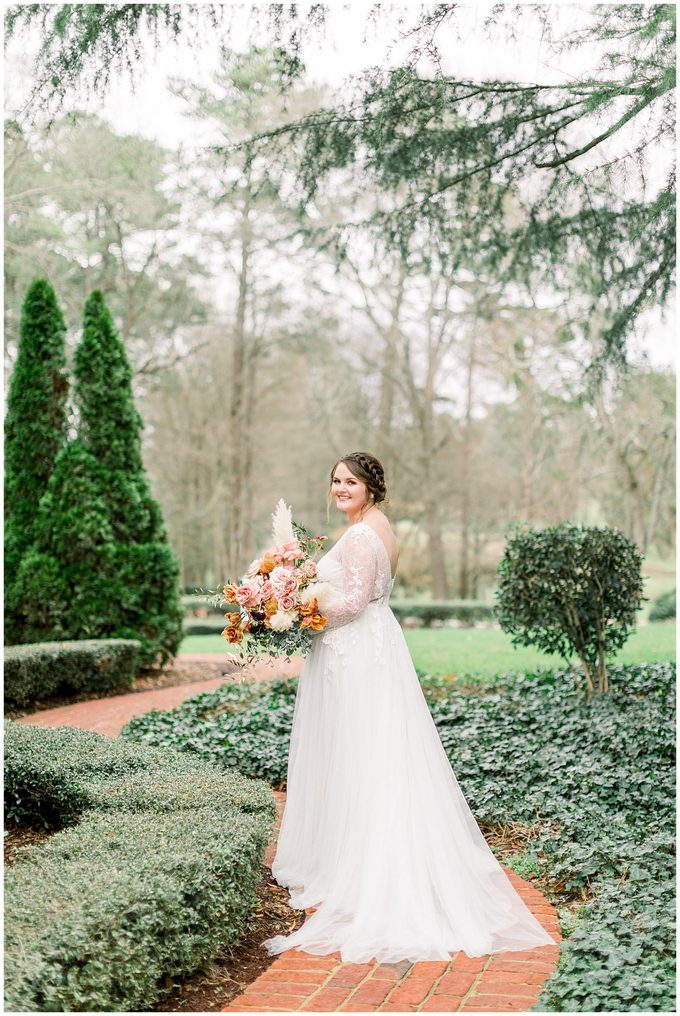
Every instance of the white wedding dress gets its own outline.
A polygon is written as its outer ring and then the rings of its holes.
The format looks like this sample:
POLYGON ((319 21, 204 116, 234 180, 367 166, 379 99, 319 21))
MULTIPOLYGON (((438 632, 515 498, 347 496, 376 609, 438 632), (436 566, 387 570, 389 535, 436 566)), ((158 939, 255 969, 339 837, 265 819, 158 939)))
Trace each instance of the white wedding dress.
POLYGON ((450 959, 450 953, 462 949, 469 957, 556 944, 518 895, 482 835, 453 772, 423 694, 401 627, 388 605, 393 583, 387 549, 371 525, 362 522, 351 525, 318 563, 318 575, 338 590, 323 612, 328 618, 327 629, 315 636, 299 677, 288 762, 287 797, 271 871, 279 884, 289 889, 291 908, 317 908, 294 933, 265 940, 270 955, 293 948, 316 955, 339 951, 343 962, 383 962, 450 959))

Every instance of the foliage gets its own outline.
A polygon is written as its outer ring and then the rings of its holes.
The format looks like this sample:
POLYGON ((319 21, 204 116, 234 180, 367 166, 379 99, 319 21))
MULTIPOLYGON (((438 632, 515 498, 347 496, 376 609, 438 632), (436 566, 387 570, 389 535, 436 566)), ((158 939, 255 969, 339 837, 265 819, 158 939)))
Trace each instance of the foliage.
POLYGON ((37 847, 26 848, 5 879, 5 901, 7 905, 5 975, 7 1008, 16 1011, 138 1011, 152 1006, 169 980, 200 968, 225 946, 237 941, 247 926, 276 809, 270 788, 234 773, 219 773, 195 760, 69 728, 50 729, 7 723, 5 729, 7 801, 10 820, 41 821, 53 828, 76 822, 37 847))
POLYGON ((667 663, 645 666, 611 667, 611 693, 586 702, 577 695, 577 680, 573 672, 543 671, 499 679, 491 694, 440 697, 431 707, 442 741, 477 819, 496 824, 510 818, 536 827, 530 846, 540 856, 545 874, 564 895, 593 894, 579 914, 575 930, 563 947, 561 962, 536 1005, 536 1010, 665 1010, 673 993, 672 957, 674 897, 674 742, 675 666, 667 663))
POLYGON ((178 221, 181 210, 181 157, 148 138, 116 132, 99 116, 77 110, 63 116, 49 129, 29 130, 10 120, 5 127, 5 202, 7 255, 5 265, 5 338, 8 366, 17 345, 17 306, 37 266, 58 291, 68 325, 74 329, 82 312, 83 294, 101 287, 115 321, 120 322, 121 336, 134 369, 136 397, 156 383, 157 374, 184 359, 187 339, 194 339, 195 327, 206 320, 206 305, 195 288, 199 277, 205 274, 198 259, 186 251, 178 221))
MULTIPOLYGON (((355 177, 367 177, 398 198, 394 208, 380 207, 368 220, 399 246, 422 221, 437 222, 442 234, 442 257, 455 259, 461 232, 488 257, 494 271, 510 278, 538 278, 549 270, 555 283, 587 296, 591 305, 571 325, 604 340, 601 352, 589 366, 594 381, 601 380, 608 359, 625 369, 625 340, 643 309, 666 302, 675 284, 675 171, 663 166, 664 181, 654 189, 649 186, 648 165, 674 149, 675 5, 599 4, 586 11, 587 23, 557 39, 551 25, 554 5, 528 5, 547 43, 559 51, 594 45, 604 54, 590 76, 570 76, 556 84, 459 79, 443 70, 436 34, 446 26, 455 31, 459 4, 437 4, 404 30, 402 16, 377 4, 369 16, 399 30, 411 47, 401 67, 367 69, 335 103, 284 126, 265 123, 247 140, 230 141, 223 151, 229 160, 243 146, 251 166, 258 157, 296 159, 302 206, 314 200, 324 179, 335 170, 351 168, 355 177), (423 55, 435 66, 427 77, 416 70, 423 55), (523 214, 504 217, 508 206, 519 201, 523 214), (626 186, 633 173, 643 181, 640 189, 626 186)), ((176 36, 187 28, 229 22, 221 5, 25 5, 9 9, 5 22, 8 39, 23 25, 41 22, 43 42, 36 68, 37 83, 27 105, 63 99, 66 89, 92 71, 94 88, 104 88, 113 62, 131 69, 141 54, 139 39, 143 22, 157 29, 162 23, 176 36)), ((301 77, 300 42, 326 22, 330 5, 314 3, 305 19, 294 4, 284 13, 280 5, 271 5, 264 16, 283 88, 301 77)), ((495 5, 486 24, 506 19, 512 32, 523 8, 495 5)), ((342 237, 351 226, 346 222, 333 232, 342 237)))
POLYGON ((60 451, 46 491, 41 499, 34 525, 34 543, 21 562, 16 585, 22 608, 22 627, 25 642, 57 641, 103 637, 136 637, 133 630, 126 632, 116 630, 126 592, 114 570, 115 547, 106 505, 104 476, 98 463, 83 447, 79 439, 74 439, 60 451))
MULTIPOLYGON (((649 186, 649 163, 673 160, 675 109, 675 5, 611 4, 592 7, 587 28, 553 39, 550 5, 529 5, 541 19, 543 35, 559 49, 591 44, 606 50, 600 65, 589 78, 573 76, 555 85, 496 80, 462 80, 442 70, 433 34, 447 23, 455 24, 458 4, 438 4, 433 12, 424 12, 406 35, 414 41, 410 60, 394 69, 370 68, 337 105, 313 113, 281 129, 264 128, 249 144, 260 156, 286 148, 292 157, 298 153, 297 172, 303 203, 315 199, 324 179, 335 170, 351 168, 397 198, 395 208, 379 210, 368 220, 401 247, 418 222, 436 222, 442 237, 441 255, 450 262, 460 256, 460 234, 485 255, 491 272, 505 277, 536 281, 549 273, 553 285, 565 286, 573 297, 585 294, 590 304, 580 328, 597 339, 602 328, 602 350, 586 370, 597 384, 608 360, 625 369, 625 339, 644 308, 667 301, 674 288, 675 250, 675 170, 663 166, 664 180, 656 189, 649 186), (423 52, 435 60, 435 74, 422 77, 415 67, 423 52), (641 190, 623 186, 633 172, 644 181, 641 190), (513 204, 522 212, 506 214, 513 204)), ((514 20, 520 15, 516 4, 507 15, 514 20)), ((497 4, 490 21, 504 9, 497 4)))
POLYGON ((297 678, 275 677, 263 683, 252 679, 233 684, 225 683, 217 689, 188 699, 175 709, 166 712, 155 710, 133 719, 123 728, 121 737, 148 743, 160 748, 170 748, 197 754, 207 762, 236 769, 245 775, 265 779, 277 790, 285 786, 297 678))
POLYGON ((85 303, 84 336, 75 353, 76 399, 80 415, 79 436, 61 448, 31 524, 32 545, 23 555, 16 578, 15 592, 21 626, 21 642, 106 638, 139 639, 141 667, 172 659, 182 639, 182 613, 179 588, 179 563, 168 543, 159 507, 150 492, 141 457, 140 433, 142 422, 132 400, 130 367, 100 290, 95 290, 85 303))
POLYGON ((107 517, 114 546, 113 566, 117 582, 124 591, 121 602, 122 615, 118 623, 124 628, 138 625, 142 642, 141 665, 152 665, 159 653, 163 662, 173 657, 181 640, 181 608, 179 586, 179 564, 169 545, 159 506, 150 491, 142 460, 140 433, 144 425, 133 403, 129 363, 100 290, 94 290, 85 304, 83 336, 74 357, 75 393, 80 413, 79 437, 87 453, 96 459, 100 472, 107 517))
POLYGON ((58 693, 82 691, 92 692, 117 688, 124 689, 132 686, 137 672, 136 666, 139 647, 138 640, 102 639, 93 641, 37 643, 6 647, 4 657, 4 702, 11 707, 23 707, 58 693))
POLYGON ((541 531, 515 525, 515 535, 508 541, 499 568, 496 615, 503 630, 513 634, 513 644, 534 645, 546 652, 560 654, 566 659, 577 653, 583 667, 588 696, 596 686, 598 691, 608 691, 606 657, 624 645, 642 600, 641 555, 634 543, 617 530, 564 523, 541 531))
POLYGON ((23 25, 40 21, 43 35, 39 58, 42 69, 37 75, 27 107, 56 95, 61 100, 69 89, 84 76, 85 66, 92 75, 93 88, 107 87, 112 69, 126 68, 130 73, 142 55, 140 37, 145 29, 152 29, 157 41, 159 29, 164 27, 175 39, 182 29, 194 27, 203 19, 209 20, 212 27, 216 27, 221 5, 207 4, 56 4, 48 8, 41 4, 23 4, 10 7, 5 14, 5 31, 8 39, 23 25))
MULTIPOLYGON (((488 829, 511 821, 525 823, 529 831, 524 864, 537 865, 559 902, 591 896, 580 911, 573 932, 562 946, 562 959, 537 1005, 550 1010, 628 1011, 632 1007, 657 1011, 670 1006, 673 978, 675 665, 663 663, 610 667, 610 694, 586 700, 579 693, 579 675, 570 670, 499 673, 491 684, 486 681, 459 691, 443 678, 421 677, 421 684, 444 747, 477 820, 488 829)), ((297 680, 278 678, 261 686, 227 686, 185 702, 175 710, 132 719, 123 736, 167 748, 174 747, 264 777, 276 787, 284 788, 297 680)))
POLYGON ((676 590, 675 588, 660 595, 654 602, 650 611, 649 618, 650 621, 663 621, 676 618, 676 590))
POLYGON ((58 452, 66 440, 68 380, 66 370, 65 339, 65 323, 53 289, 46 279, 34 279, 26 294, 22 310, 18 356, 9 386, 5 424, 5 520, 4 543, 5 595, 5 640, 11 644, 23 640, 22 599, 15 586, 21 560, 33 541, 36 516, 39 502, 46 489, 58 452))

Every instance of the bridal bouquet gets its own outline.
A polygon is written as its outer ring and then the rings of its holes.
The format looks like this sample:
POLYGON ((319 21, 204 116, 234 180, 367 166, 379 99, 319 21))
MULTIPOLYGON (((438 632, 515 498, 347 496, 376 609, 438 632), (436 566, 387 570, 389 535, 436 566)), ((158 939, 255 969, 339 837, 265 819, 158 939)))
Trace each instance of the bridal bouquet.
POLYGON ((312 557, 324 543, 326 536, 312 537, 305 528, 293 521, 290 510, 281 498, 273 515, 272 542, 262 555, 254 560, 240 580, 226 582, 222 593, 208 601, 217 606, 227 605, 233 608, 225 614, 228 623, 221 634, 231 644, 245 645, 247 652, 239 650, 240 664, 245 667, 261 655, 289 656, 298 649, 309 650, 313 632, 323 631, 327 620, 322 611, 334 588, 328 583, 318 581, 316 565, 312 557))

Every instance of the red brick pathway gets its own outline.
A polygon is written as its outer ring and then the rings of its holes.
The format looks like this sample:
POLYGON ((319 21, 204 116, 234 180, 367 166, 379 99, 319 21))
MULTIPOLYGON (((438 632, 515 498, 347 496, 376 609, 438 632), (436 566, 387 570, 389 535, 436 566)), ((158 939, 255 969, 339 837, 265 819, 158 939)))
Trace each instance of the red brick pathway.
MULTIPOLYGON (((132 718, 146 713, 154 709, 167 710, 173 708, 191 696, 215 689, 225 682, 235 679, 231 675, 189 684, 86 701, 41 711, 22 717, 16 721, 50 727, 65 725, 93 731, 109 736, 117 736, 125 724, 132 718)), ((246 669, 246 674, 259 680, 265 680, 274 676, 295 676, 300 673, 303 657, 277 658, 273 666, 261 661, 246 669)), ((180 658, 186 662, 219 662, 216 654, 186 655, 180 658)))
MULTIPOLYGON (((318 956, 292 948, 277 955, 271 965, 223 1010, 227 1012, 272 1011, 363 1012, 525 1012, 536 1002, 543 983, 558 963, 560 936, 557 911, 535 888, 508 868, 503 868, 524 901, 555 940, 555 945, 520 951, 470 958, 463 952, 455 953, 450 961, 404 961, 398 964, 362 963, 342 963, 339 952, 318 956)), ((271 867, 286 798, 285 792, 275 792, 278 809, 276 826, 265 856, 265 863, 271 867)), ((315 908, 310 906, 304 912, 311 915, 315 908)))

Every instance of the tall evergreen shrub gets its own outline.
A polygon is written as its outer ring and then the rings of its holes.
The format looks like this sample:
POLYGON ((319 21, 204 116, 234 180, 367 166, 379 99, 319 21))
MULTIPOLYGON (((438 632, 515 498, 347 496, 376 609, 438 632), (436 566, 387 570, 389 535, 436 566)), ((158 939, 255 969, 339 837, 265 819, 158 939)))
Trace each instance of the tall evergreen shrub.
POLYGON ((116 573, 115 546, 104 491, 104 477, 97 460, 83 449, 81 441, 77 439, 68 444, 59 454, 46 491, 41 500, 35 523, 35 542, 23 557, 17 579, 17 588, 22 608, 24 640, 29 643, 55 640, 106 637, 135 637, 126 634, 121 609, 125 591, 116 573))
POLYGON ((22 309, 17 357, 10 381, 5 421, 4 540, 5 639, 9 645, 24 641, 21 601, 16 582, 22 558, 33 542, 39 501, 46 490, 59 450, 65 443, 68 425, 67 412, 68 384, 65 345, 66 326, 52 286, 45 278, 36 278, 27 290, 22 309))
POLYGON ((74 356, 75 400, 80 413, 79 436, 61 451, 37 514, 34 545, 24 557, 18 579, 24 611, 26 641, 110 637, 140 640, 139 664, 147 667, 173 658, 182 639, 182 615, 179 585, 179 563, 168 544, 160 510, 151 494, 141 458, 141 419, 133 404, 130 365, 100 291, 95 291, 85 303, 83 336, 74 356))
POLYGON ((75 397, 80 413, 79 435, 83 450, 95 460, 100 469, 101 489, 114 546, 113 579, 120 592, 120 637, 135 637, 141 640, 140 663, 151 665, 159 653, 162 663, 174 656, 182 639, 182 613, 179 584, 179 562, 169 545, 160 509, 151 492, 143 463, 141 449, 142 420, 134 405, 131 368, 101 291, 96 289, 87 300, 84 310, 84 331, 74 357, 75 397))

